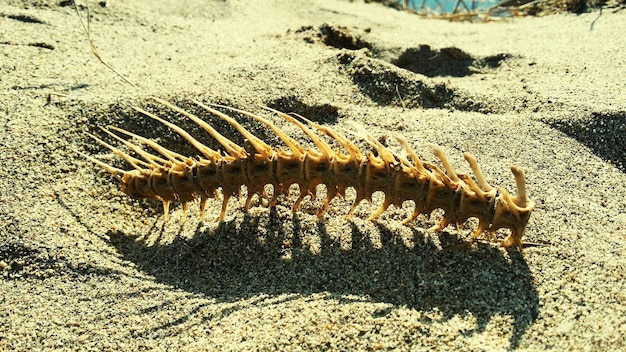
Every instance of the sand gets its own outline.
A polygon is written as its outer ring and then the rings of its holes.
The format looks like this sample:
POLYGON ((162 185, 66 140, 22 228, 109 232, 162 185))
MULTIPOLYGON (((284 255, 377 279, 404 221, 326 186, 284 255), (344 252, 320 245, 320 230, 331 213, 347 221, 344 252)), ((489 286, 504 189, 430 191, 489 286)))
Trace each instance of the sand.
MULTIPOLYGON (((626 57, 626 13, 622 10, 511 19, 493 23, 455 23, 424 19, 376 4, 341 1, 122 1, 90 2, 91 34, 103 58, 138 86, 127 84, 94 57, 73 7, 58 1, 4 1, 0 1, 0 278, 0 350, 430 350, 625 350, 626 322, 626 57), (299 113, 325 125, 344 130, 351 119, 365 125, 376 138, 401 132, 425 160, 435 161, 428 144, 442 145, 455 168, 469 173, 461 152, 475 153, 490 183, 515 191, 510 164, 525 169, 530 197, 536 204, 526 234, 524 251, 506 250, 486 239, 457 250, 443 249, 469 240, 471 225, 438 233, 426 230, 437 222, 437 214, 402 225, 411 208, 391 208, 375 221, 365 220, 377 205, 362 204, 348 221, 342 219, 353 199, 335 200, 321 221, 314 215, 322 202, 305 199, 301 210, 294 214, 289 210, 296 196, 282 199, 274 212, 255 204, 247 215, 242 211, 243 199, 230 201, 225 222, 216 222, 221 199, 210 201, 205 219, 200 222, 198 203, 191 204, 186 221, 178 204, 165 224, 161 204, 131 199, 120 191, 114 179, 74 151, 78 150, 121 167, 129 167, 85 134, 98 132, 96 125, 118 125, 191 155, 195 150, 170 130, 132 111, 132 105, 159 110, 215 148, 212 138, 149 99, 155 95, 199 112, 189 99, 233 105, 260 113, 259 104, 299 113)), ((252 121, 243 124, 269 142, 279 144, 275 135, 252 121)), ((294 128, 267 114, 275 123, 305 144, 307 139, 294 128)), ((237 132, 203 114, 237 143, 243 142, 237 132)), ((389 148, 399 147, 388 137, 389 148)))

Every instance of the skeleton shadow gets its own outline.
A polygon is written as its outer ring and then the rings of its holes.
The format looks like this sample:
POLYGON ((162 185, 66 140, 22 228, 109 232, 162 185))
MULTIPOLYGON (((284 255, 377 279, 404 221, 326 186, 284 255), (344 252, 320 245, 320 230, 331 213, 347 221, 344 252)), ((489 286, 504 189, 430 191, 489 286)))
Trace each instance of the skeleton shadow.
MULTIPOLYGON (((327 232, 324 222, 318 222, 317 228, 305 228, 296 214, 288 225, 270 212, 270 221, 261 226, 257 218, 247 215, 242 223, 224 222, 214 230, 197 230, 192 238, 177 237, 170 243, 147 245, 138 239, 121 232, 109 232, 110 242, 126 260, 135 264, 138 269, 152 276, 159 282, 221 302, 237 303, 242 300, 254 300, 261 295, 278 296, 287 294, 308 295, 327 292, 329 299, 349 301, 355 296, 363 297, 366 301, 387 303, 399 308, 403 307, 428 312, 436 309, 446 320, 470 314, 476 318, 477 323, 474 329, 460 333, 469 335, 482 332, 493 317, 503 315, 512 316, 511 348, 519 347, 520 339, 539 314, 539 299, 532 275, 521 253, 516 250, 504 254, 501 249, 486 244, 458 250, 441 250, 418 230, 414 230, 414 246, 410 249, 383 224, 377 223, 381 246, 374 246, 369 236, 356 225, 351 222, 351 249, 342 248, 327 232), (316 232, 320 240, 320 252, 312 253, 302 235, 307 232, 316 232), (285 226, 292 226, 293 237, 286 234, 285 226)), ((394 308, 375 313, 380 317, 389 314, 394 308)), ((442 237, 453 235, 442 233, 442 237)))

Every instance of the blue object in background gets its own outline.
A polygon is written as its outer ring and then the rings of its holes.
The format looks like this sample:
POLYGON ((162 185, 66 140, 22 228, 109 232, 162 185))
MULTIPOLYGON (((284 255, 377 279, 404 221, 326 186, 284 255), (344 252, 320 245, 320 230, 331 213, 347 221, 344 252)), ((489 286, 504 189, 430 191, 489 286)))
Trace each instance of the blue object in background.
MULTIPOLYGON (((485 11, 501 2, 496 0, 408 0, 408 6, 409 8, 416 11, 425 10, 429 12, 442 13, 453 13, 455 9, 457 13, 461 13, 471 11, 485 11)), ((406 2, 403 0, 398 0, 401 6, 406 2)))

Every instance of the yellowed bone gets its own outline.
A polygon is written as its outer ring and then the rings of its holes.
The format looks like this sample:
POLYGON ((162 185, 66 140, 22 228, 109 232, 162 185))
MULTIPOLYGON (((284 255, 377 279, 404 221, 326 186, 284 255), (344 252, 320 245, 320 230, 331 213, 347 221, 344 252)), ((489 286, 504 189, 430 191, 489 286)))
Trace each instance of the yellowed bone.
POLYGON ((303 159, 306 154, 306 152, 303 147, 281 130, 265 118, 259 116, 244 110, 217 104, 210 104, 216 107, 224 108, 243 114, 256 120, 262 123, 275 132, 278 137, 284 142, 292 153, 299 159, 303 159))
POLYGON ((313 142, 319 149, 319 151, 309 149, 310 152, 319 153, 324 157, 328 159, 332 159, 334 157, 334 153, 329 145, 317 136, 309 129, 302 123, 291 116, 274 109, 268 107, 264 107, 264 108, 277 114, 288 121, 292 123, 302 130, 313 142))
POLYGON ((526 188, 526 183, 524 173, 522 169, 516 166, 511 166, 511 171, 515 178, 517 190, 517 196, 513 198, 513 202, 520 208, 528 208, 528 203, 529 201, 527 197, 526 188))
POLYGON ((119 181, 121 182, 123 177, 119 175, 121 174, 122 175, 127 174, 127 171, 117 168, 114 167, 110 165, 92 157, 77 150, 73 151, 84 157, 88 160, 96 164, 101 167, 119 181))
POLYGON ((149 146, 167 158, 167 159, 174 164, 178 164, 188 159, 188 158, 182 155, 169 150, 161 146, 153 141, 120 128, 113 126, 108 126, 108 128, 119 132, 127 135, 136 139, 149 146))
POLYGON ((433 144, 430 145, 430 146, 433 152, 437 158, 439 158, 443 165, 447 175, 450 179, 452 182, 457 183, 461 182, 456 173, 449 162, 446 155, 441 147, 433 144))
POLYGON ((430 172, 424 168, 423 163, 409 145, 406 138, 399 134, 393 134, 394 138, 398 141, 401 146, 402 151, 408 155, 412 159, 414 164, 411 164, 406 158, 402 157, 406 164, 414 167, 419 173, 426 174, 430 174, 430 172))
MULTIPOLYGON (((175 131, 202 153, 206 157, 210 159, 219 157, 219 153, 206 146, 195 139, 188 133, 184 130, 178 126, 142 109, 135 107, 135 110, 162 123, 175 131)), ((169 107, 178 111, 184 111, 176 107, 168 103, 167 103, 169 107)), ((185 117, 186 116, 191 114, 184 113, 185 117)))
POLYGON ((168 161, 151 154, 144 151, 139 147, 134 144, 127 141, 121 138, 107 129, 101 126, 98 126, 100 130, 101 130, 122 143, 139 155, 143 157, 152 167, 159 168, 163 167, 168 161))
MULTIPOLYGON (((235 159, 244 159, 247 157, 247 153, 244 148, 238 145, 222 135, 218 132, 210 125, 201 119, 194 115, 170 103, 158 98, 153 97, 153 99, 176 111, 192 120, 206 131, 220 143, 231 157, 235 159)), ((176 130, 180 134, 179 130, 183 130, 177 126, 166 121, 162 120, 163 123, 176 130)), ((213 150, 205 146, 198 142, 200 146, 208 149, 208 151, 213 151, 213 150)), ((193 144, 192 139, 187 139, 193 144)), ((197 149, 199 147, 194 144, 197 149)), ((185 135, 181 134, 186 139, 185 135)))
POLYGON ((218 111, 196 100, 192 101, 207 111, 208 111, 226 121, 238 130, 252 145, 259 154, 264 158, 269 158, 273 153, 271 147, 258 138, 248 131, 235 120, 229 116, 218 111))
POLYGON ((357 136, 363 139, 374 148, 378 154, 379 158, 386 163, 391 164, 396 162, 394 155, 390 152, 388 148, 386 147, 370 134, 367 131, 362 125, 354 121, 349 121, 346 123, 356 130, 352 132, 357 136))
POLYGON ((164 214, 164 223, 167 222, 169 214, 169 207, 171 202, 169 201, 162 201, 164 214))
POLYGON ((149 164, 141 160, 135 158, 125 153, 119 149, 105 142, 96 136, 92 134, 88 133, 88 135, 102 145, 106 147, 110 150, 117 155, 122 158, 137 170, 143 173, 147 173, 148 172, 144 169, 137 164, 141 164, 145 166, 149 166, 149 164))
POLYGON ((302 119, 315 128, 322 132, 323 132, 338 143, 347 151, 348 155, 344 155, 339 152, 335 153, 335 157, 341 159, 348 159, 360 161, 363 160, 363 156, 361 152, 355 145, 342 135, 340 133, 329 127, 322 126, 302 116, 297 115, 302 119))
POLYGON ((467 152, 463 154, 465 159, 468 163, 474 174, 478 182, 480 189, 487 192, 492 191, 493 187, 487 183, 481 169, 478 164, 476 158, 470 153, 467 152))
POLYGON ((468 175, 454 171, 441 147, 431 146, 434 154, 441 162, 443 169, 433 163, 422 161, 410 147, 405 137, 395 134, 402 151, 394 152, 373 137, 361 124, 349 123, 355 130, 350 133, 365 140, 377 153, 365 156, 354 144, 332 128, 319 125, 299 115, 295 117, 270 108, 266 108, 299 128, 310 138, 317 149, 311 146, 307 150, 268 120, 248 112, 224 106, 194 102, 208 112, 218 116, 238 130, 257 152, 253 155, 217 132, 208 124, 196 116, 160 99, 154 98, 159 102, 191 119, 220 142, 229 155, 225 156, 199 142, 180 127, 140 108, 137 111, 170 127, 200 151, 208 160, 201 157, 197 160, 173 152, 148 139, 116 127, 100 128, 145 160, 140 160, 92 135, 94 139, 130 164, 136 170, 126 171, 115 168, 92 157, 79 153, 104 168, 122 183, 122 190, 133 197, 157 199, 163 202, 165 222, 168 218, 170 202, 177 201, 183 202, 183 216, 186 217, 188 201, 200 197, 200 218, 204 216, 207 199, 215 195, 215 190, 221 187, 224 193, 218 221, 224 221, 229 199, 240 194, 242 184, 248 187, 248 195, 243 209, 248 211, 254 194, 264 194, 263 187, 270 182, 274 187, 272 206, 276 201, 276 197, 293 184, 298 184, 300 192, 293 206, 294 212, 308 194, 314 199, 317 185, 327 184, 327 197, 317 216, 322 216, 333 199, 344 194, 347 187, 355 188, 357 195, 345 218, 351 215, 362 200, 370 200, 374 192, 381 191, 386 194, 383 202, 367 219, 372 220, 384 213, 390 205, 401 205, 406 199, 417 202, 414 211, 403 223, 407 223, 423 212, 427 213, 435 209, 444 209, 443 219, 431 229, 439 232, 451 223, 458 227, 470 217, 477 217, 480 222, 471 235, 476 238, 484 232, 491 239, 495 231, 502 228, 509 229, 512 233, 501 243, 505 247, 521 246, 524 232, 534 205, 528 198, 524 173, 518 166, 512 166, 511 171, 516 179, 517 195, 511 196, 503 189, 496 189, 487 183, 475 157, 467 152, 463 154, 475 176, 476 182, 468 175), (241 113, 266 125, 288 146, 288 150, 271 147, 242 126, 233 118, 210 106, 225 108, 241 113), (269 178, 264 176, 256 184, 250 176, 250 165, 261 166, 256 170, 273 170, 269 178), (163 158, 145 151, 136 144, 119 137, 111 130, 134 138, 158 152, 163 158), (334 149, 315 132, 323 132, 346 150, 334 149), (276 168, 282 172, 280 180, 276 180, 276 168), (251 157, 257 158, 251 164, 246 160, 251 157))

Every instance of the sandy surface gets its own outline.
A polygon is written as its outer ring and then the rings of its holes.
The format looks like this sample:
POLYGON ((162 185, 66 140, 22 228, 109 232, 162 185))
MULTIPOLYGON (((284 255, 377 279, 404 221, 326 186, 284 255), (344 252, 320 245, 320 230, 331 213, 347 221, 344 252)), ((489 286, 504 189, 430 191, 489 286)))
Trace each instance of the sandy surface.
MULTIPOLYGON (((231 1, 106 1, 106 8, 90 1, 92 35, 103 57, 139 86, 128 85, 94 58, 74 9, 57 1, 5 1, 0 1, 0 349, 154 350, 414 350, 451 347, 457 350, 626 350, 626 199, 626 15, 625 11, 512 19, 506 22, 478 24, 426 20, 377 5, 336 1, 231 1), (80 150, 120 166, 124 164, 85 135, 100 125, 114 124, 158 140, 164 145, 188 154, 195 151, 169 130, 134 113, 132 106, 159 108, 149 97, 159 96, 192 109, 189 98, 227 104, 259 112, 258 103, 300 114, 341 129, 349 119, 361 122, 377 137, 400 131, 426 160, 434 161, 427 144, 441 144, 457 169, 468 171, 461 152, 475 153, 490 183, 515 191, 509 166, 516 163, 526 171, 529 192, 536 205, 524 241, 534 243, 521 253, 484 241, 452 252, 441 249, 468 240, 470 227, 436 234, 425 230, 438 220, 423 217, 409 227, 400 224, 410 208, 391 208, 376 222, 365 221, 376 205, 362 204, 349 222, 342 219, 351 202, 336 199, 321 222, 314 216, 319 203, 306 199, 296 215, 288 211, 295 197, 282 199, 275 212, 256 205, 245 215, 241 200, 231 201, 225 223, 216 222, 220 200, 211 201, 205 221, 198 221, 198 204, 190 205, 189 218, 183 222, 181 206, 174 207, 166 224, 160 204, 132 200, 120 191, 115 180, 73 151, 80 150)), ((168 115, 212 147, 217 143, 190 123, 168 115)), ((244 125, 272 143, 279 143, 271 133, 250 121, 244 125)), ((235 131, 206 116, 236 142, 242 141, 235 131)), ((294 128, 273 119, 302 142, 306 140, 294 128)))

